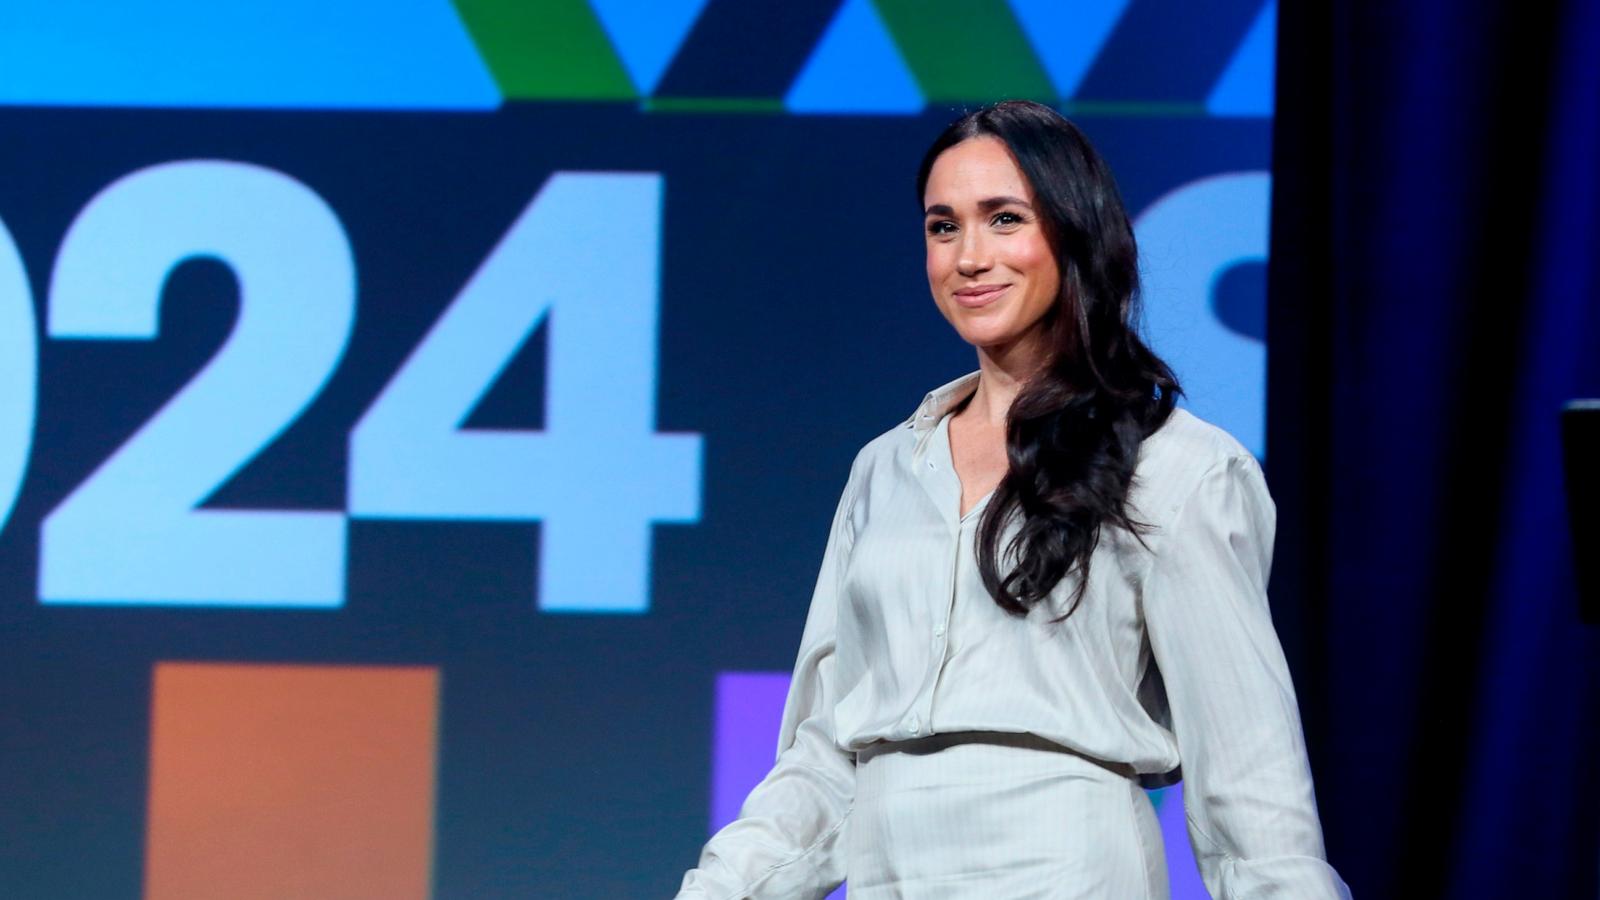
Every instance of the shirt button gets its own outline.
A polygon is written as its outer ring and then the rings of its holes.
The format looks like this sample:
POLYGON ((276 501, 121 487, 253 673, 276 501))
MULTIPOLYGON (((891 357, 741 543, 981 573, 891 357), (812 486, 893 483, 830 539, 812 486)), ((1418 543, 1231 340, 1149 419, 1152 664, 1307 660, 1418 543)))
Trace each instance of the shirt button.
POLYGON ((935 469, 936 467, 934 461, 930 459, 927 462, 927 467, 930 469, 935 469))
POLYGON ((906 720, 905 727, 907 732, 912 735, 918 735, 920 732, 920 723, 916 715, 912 715, 906 720))
POLYGON ((945 625, 942 622, 935 627, 934 632, 935 637, 942 637, 945 632, 945 625))

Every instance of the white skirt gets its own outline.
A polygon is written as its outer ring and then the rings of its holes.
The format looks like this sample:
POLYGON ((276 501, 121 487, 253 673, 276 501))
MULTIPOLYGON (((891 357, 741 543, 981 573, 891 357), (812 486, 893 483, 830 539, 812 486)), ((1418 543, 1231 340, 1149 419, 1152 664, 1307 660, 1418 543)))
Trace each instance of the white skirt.
POLYGON ((1130 770, 1093 760, 1029 734, 966 733, 875 745, 857 754, 855 801, 846 830, 848 900, 1154 900, 1168 898, 1164 851, 1156 813, 1130 770))

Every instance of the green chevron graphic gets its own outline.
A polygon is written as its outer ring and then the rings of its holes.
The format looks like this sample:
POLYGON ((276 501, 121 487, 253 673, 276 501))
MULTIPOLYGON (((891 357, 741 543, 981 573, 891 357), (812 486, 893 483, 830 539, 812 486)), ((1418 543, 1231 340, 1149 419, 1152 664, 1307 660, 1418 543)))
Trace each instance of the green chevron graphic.
POLYGON ((1052 103, 1059 97, 1008 4, 1002 0, 873 0, 927 101, 934 103, 984 102, 999 97, 1023 98, 1052 103))
POLYGON ((639 95, 592 10, 584 0, 453 0, 454 5, 506 100, 633 100, 639 95))

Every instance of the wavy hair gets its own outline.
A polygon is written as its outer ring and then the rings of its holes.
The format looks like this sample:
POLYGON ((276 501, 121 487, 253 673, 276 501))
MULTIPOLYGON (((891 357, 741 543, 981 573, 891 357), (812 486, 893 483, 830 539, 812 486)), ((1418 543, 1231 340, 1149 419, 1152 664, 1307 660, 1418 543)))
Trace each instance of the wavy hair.
POLYGON ((1062 621, 1079 607, 1088 581, 1091 558, 1104 525, 1118 526, 1137 536, 1149 527, 1130 518, 1126 504, 1142 442, 1166 421, 1181 390, 1172 371, 1138 336, 1139 282, 1135 236, 1110 169, 1076 125, 1050 107, 1030 101, 1004 101, 970 112, 949 125, 928 148, 916 177, 919 210, 934 161, 947 149, 969 139, 988 136, 1003 142, 1034 192, 1034 205, 1060 273, 1060 292, 1041 323, 1047 352, 1041 368, 1026 381, 1008 411, 1006 429, 1008 469, 978 522, 977 560, 981 578, 996 603, 1010 614, 1024 616, 1073 571, 1079 576, 1062 621), (1014 512, 1021 512, 1021 526, 1002 548, 1003 527, 1014 512), (1002 577, 999 564, 1003 553, 1017 560, 1013 569, 1002 577))

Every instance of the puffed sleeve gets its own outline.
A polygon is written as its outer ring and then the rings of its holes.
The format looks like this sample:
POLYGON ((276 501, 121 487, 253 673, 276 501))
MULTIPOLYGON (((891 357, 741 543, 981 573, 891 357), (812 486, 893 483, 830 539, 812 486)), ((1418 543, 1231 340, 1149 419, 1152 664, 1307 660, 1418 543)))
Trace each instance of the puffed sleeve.
POLYGON ((1206 887, 1213 897, 1261 900, 1308 900, 1349 897, 1349 889, 1327 862, 1295 694, 1271 617, 1266 593, 1277 515, 1257 461, 1247 454, 1227 458, 1209 469, 1177 511, 1154 551, 1143 593, 1145 619, 1154 660, 1162 675, 1181 759, 1188 832, 1206 887))
POLYGON ((844 567, 853 540, 849 520, 855 481, 853 470, 833 517, 783 713, 775 765, 746 798, 738 818, 717 832, 705 845, 696 868, 685 873, 678 900, 747 900, 823 898, 843 881, 845 876, 841 837, 854 795, 855 756, 836 747, 831 714, 837 698, 834 685, 836 612, 844 567))

